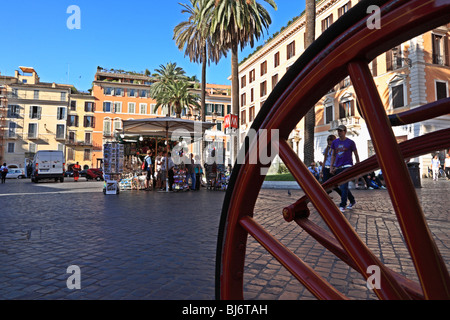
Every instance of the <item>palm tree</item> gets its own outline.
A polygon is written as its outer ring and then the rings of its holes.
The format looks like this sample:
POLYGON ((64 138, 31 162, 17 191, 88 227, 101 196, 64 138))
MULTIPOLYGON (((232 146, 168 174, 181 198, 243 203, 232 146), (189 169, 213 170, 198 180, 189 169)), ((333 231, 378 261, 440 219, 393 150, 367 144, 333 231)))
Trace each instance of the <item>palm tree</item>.
MULTIPOLYGON (((314 161, 314 140, 315 118, 315 107, 313 106, 308 112, 305 117, 304 126, 304 162, 307 166, 314 161)), ((306 0, 305 7, 306 20, 305 33, 305 46, 307 47, 313 43, 315 39, 315 0, 306 0)))
MULTIPOLYGON (((238 48, 250 44, 252 48, 256 39, 258 41, 263 32, 263 28, 267 30, 272 21, 268 12, 257 0, 204 0, 205 4, 203 8, 207 18, 212 13, 210 31, 215 43, 225 48, 231 49, 232 106, 232 112, 239 117, 239 90, 238 67, 238 48)), ((276 10, 277 6, 274 0, 263 0, 276 10)), ((237 156, 237 143, 234 143, 234 155, 237 156)))
POLYGON ((188 20, 180 23, 174 28, 174 39, 179 49, 181 50, 185 49, 185 56, 189 56, 191 62, 202 64, 201 95, 201 99, 202 121, 206 121, 206 115, 205 110, 206 98, 205 94, 206 90, 206 69, 210 62, 218 63, 218 62, 222 56, 226 56, 226 49, 219 46, 214 45, 209 31, 211 19, 211 14, 202 17, 203 7, 206 2, 203 0, 190 0, 190 4, 180 4, 184 8, 181 12, 189 14, 188 20))
POLYGON ((184 80, 170 80, 165 83, 164 91, 163 89, 157 95, 153 97, 157 102, 154 108, 155 113, 158 108, 162 106, 166 106, 173 107, 177 118, 181 118, 182 111, 187 109, 191 110, 200 108, 200 105, 198 103, 198 95, 191 93, 191 85, 188 81, 184 80))
MULTIPOLYGON (((165 65, 160 65, 159 69, 155 69, 155 73, 152 75, 155 81, 155 82, 150 88, 150 97, 156 100, 161 99, 161 97, 167 94, 168 86, 169 82, 183 81, 187 81, 187 77, 184 70, 175 63, 170 62, 165 65)), ((170 105, 169 105, 169 114, 171 114, 170 105)))

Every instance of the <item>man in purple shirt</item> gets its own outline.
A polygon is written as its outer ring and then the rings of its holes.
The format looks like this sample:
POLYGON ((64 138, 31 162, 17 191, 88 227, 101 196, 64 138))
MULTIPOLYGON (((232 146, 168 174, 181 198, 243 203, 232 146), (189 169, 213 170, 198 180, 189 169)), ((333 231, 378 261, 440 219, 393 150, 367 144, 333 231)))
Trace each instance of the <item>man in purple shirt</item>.
MULTIPOLYGON (((331 145, 332 152, 330 168, 330 172, 333 174, 338 174, 353 165, 353 159, 352 157, 354 152, 356 163, 360 162, 356 146, 353 140, 346 138, 346 134, 347 130, 346 126, 342 125, 337 128, 339 139, 334 140, 331 145)), ((341 212, 345 212, 345 208, 351 209, 355 206, 356 202, 354 197, 348 189, 348 181, 340 186, 341 192, 341 201, 339 206, 341 212), (347 200, 351 203, 347 206, 347 200)))

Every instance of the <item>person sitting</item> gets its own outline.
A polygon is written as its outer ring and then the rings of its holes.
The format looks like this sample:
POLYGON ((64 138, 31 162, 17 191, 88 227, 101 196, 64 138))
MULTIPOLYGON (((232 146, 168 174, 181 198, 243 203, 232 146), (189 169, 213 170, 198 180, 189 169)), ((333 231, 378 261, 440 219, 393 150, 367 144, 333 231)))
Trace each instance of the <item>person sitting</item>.
POLYGON ((319 171, 316 167, 315 163, 313 162, 312 161, 311 166, 308 167, 308 169, 314 176, 318 181, 319 179, 319 171))

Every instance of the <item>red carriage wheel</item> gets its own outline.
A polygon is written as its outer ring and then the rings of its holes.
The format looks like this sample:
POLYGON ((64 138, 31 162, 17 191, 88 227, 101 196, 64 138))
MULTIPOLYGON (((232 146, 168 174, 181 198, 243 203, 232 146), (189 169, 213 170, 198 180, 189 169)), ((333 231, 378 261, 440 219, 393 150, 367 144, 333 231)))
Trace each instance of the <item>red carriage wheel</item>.
POLYGON ((367 6, 374 5, 374 1, 361 1, 322 34, 304 53, 281 80, 265 103, 252 125, 257 134, 253 137, 246 137, 241 153, 245 161, 236 163, 225 198, 219 229, 216 263, 216 299, 243 299, 243 283, 247 238, 250 234, 315 296, 321 299, 347 299, 303 261, 284 246, 253 219, 253 212, 264 178, 260 170, 268 165, 249 161, 263 141, 266 148, 277 148, 279 155, 304 191, 305 197, 283 210, 283 216, 288 221, 294 221, 328 249, 366 278, 368 266, 377 266, 381 274, 381 287, 373 290, 380 299, 408 299, 413 298, 450 299, 450 277, 442 258, 432 238, 403 158, 417 156, 445 146, 450 136, 450 129, 442 130, 398 145, 391 127, 400 124, 411 123, 448 113, 450 102, 448 98, 438 102, 420 107, 400 115, 387 116, 368 66, 369 62, 387 50, 411 38, 449 22, 450 8, 448 1, 430 0, 386 0, 377 2, 381 12, 380 29, 372 29, 367 26, 367 6), (309 110, 335 85, 349 75, 351 79, 377 155, 366 160, 321 185, 311 174, 286 141, 290 133, 309 110), (351 179, 363 173, 378 168, 382 169, 395 213, 418 276, 420 283, 415 283, 386 267, 368 248, 353 229, 326 192, 334 185, 351 179), (326 231, 308 220, 308 201, 313 204, 331 232, 326 231), (272 130, 279 132, 279 139, 270 139, 272 130))

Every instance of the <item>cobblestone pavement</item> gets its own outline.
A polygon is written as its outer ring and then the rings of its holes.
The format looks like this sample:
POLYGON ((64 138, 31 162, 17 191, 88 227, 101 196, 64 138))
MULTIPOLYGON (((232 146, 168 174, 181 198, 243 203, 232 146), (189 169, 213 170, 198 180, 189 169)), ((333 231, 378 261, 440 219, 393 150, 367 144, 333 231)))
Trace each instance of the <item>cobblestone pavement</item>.
MULTIPOLYGON (((35 185, 26 180, 7 180, 6 184, 0 185, 0 299, 89 299, 214 300, 214 278, 217 232, 224 193, 207 191, 178 193, 127 191, 117 195, 104 196, 101 182, 76 182, 67 178, 65 183, 43 182, 35 185), (81 273, 81 289, 68 290, 66 282, 71 275, 66 269, 72 265, 80 266, 81 273)), ((260 194, 255 211, 255 218, 295 253, 345 294, 354 299, 374 299, 373 295, 366 287, 360 275, 351 270, 303 232, 293 223, 285 223, 281 216, 281 209, 303 193, 297 190, 289 196, 286 190, 264 190, 260 194)), ((358 206, 345 214, 367 244, 389 267, 417 280, 385 190, 354 190, 358 206)), ((247 251, 244 293, 246 298, 252 300, 314 299, 293 277, 250 237, 247 251)), ((438 182, 423 180, 423 189, 417 189, 433 235, 448 267, 450 262, 449 239, 449 206, 445 203, 450 190, 450 182, 442 180, 438 182)), ((319 223, 319 218, 313 212, 310 219, 319 223)))

